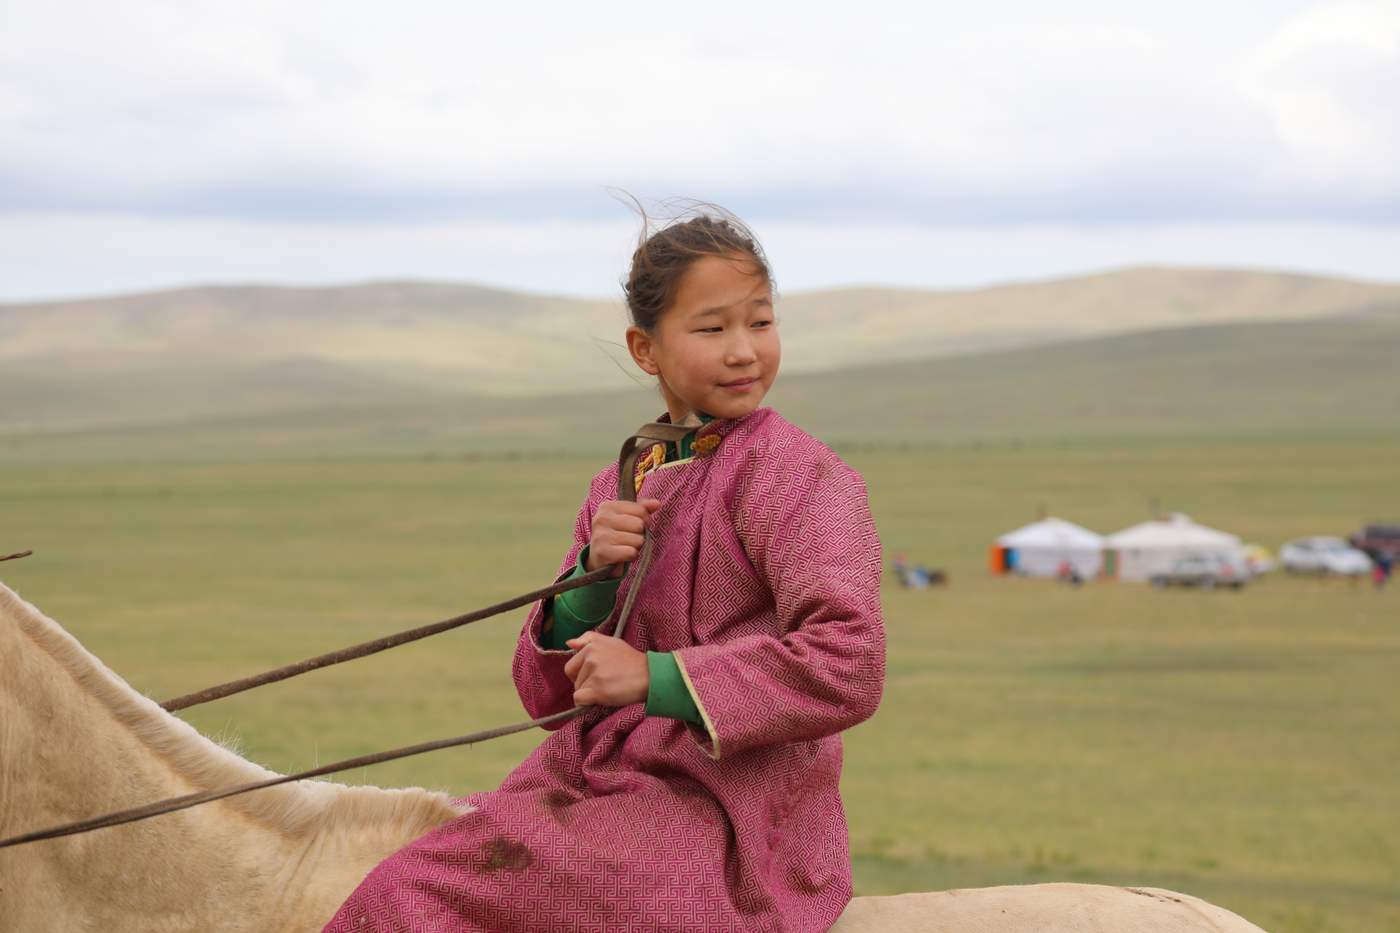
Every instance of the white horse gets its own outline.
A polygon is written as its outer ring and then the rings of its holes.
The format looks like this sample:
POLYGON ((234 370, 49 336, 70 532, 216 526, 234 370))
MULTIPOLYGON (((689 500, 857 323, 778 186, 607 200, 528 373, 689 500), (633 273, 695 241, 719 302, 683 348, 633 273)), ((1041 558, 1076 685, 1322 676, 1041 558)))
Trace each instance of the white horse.
MULTIPOLYGON (((390 790, 305 780, 118 827, 0 850, 0 929, 31 933, 207 931, 318 931, 375 864, 410 841, 464 812, 446 795, 418 789, 390 790)), ((185 794, 265 779, 274 775, 213 742, 127 685, 58 625, 0 583, 0 838, 185 794)), ((1257 926, 1199 899, 1163 890, 1070 884, 1045 884, 854 899, 833 930, 842 933, 921 931, 945 933, 1189 933, 1263 933, 1257 926)))

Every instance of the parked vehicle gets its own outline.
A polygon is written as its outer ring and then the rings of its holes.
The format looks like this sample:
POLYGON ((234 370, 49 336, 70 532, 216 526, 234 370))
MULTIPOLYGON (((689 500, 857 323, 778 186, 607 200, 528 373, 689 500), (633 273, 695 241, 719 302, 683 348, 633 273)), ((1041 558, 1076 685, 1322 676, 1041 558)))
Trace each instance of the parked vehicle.
POLYGON ((1338 537, 1316 536, 1288 542, 1280 551, 1280 557, 1286 571, 1293 573, 1311 573, 1325 575, 1360 576, 1370 572, 1372 565, 1371 559, 1363 552, 1351 546, 1345 541, 1338 537))
POLYGON ((1384 555, 1388 555, 1392 563, 1400 559, 1400 524, 1370 524, 1351 536, 1349 543, 1352 547, 1364 552, 1374 561, 1378 561, 1384 555))
POLYGON ((1237 566, 1231 561, 1217 554, 1190 554, 1175 561, 1168 570, 1152 575, 1150 581, 1154 586, 1165 587, 1174 585, 1210 589, 1221 586, 1239 590, 1248 582, 1249 572, 1242 566, 1237 566))

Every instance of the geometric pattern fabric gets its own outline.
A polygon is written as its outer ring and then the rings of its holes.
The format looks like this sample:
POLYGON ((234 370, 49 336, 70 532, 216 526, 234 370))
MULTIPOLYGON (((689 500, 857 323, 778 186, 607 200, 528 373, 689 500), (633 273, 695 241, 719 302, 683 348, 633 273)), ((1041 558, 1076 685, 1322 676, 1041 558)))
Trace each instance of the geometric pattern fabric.
MULTIPOLYGON (((710 421, 696 435, 710 452, 647 473, 642 492, 663 503, 648 521, 654 554, 624 638, 641 651, 673 652, 704 719, 704 726, 644 714, 643 704, 591 710, 558 726, 496 790, 466 797, 475 810, 406 846, 372 870, 325 929, 331 933, 464 933, 468 931, 815 931, 829 928, 852 896, 847 827, 839 791, 842 751, 839 733, 873 714, 881 698, 885 669, 885 644, 879 595, 881 554, 862 479, 826 447, 767 407, 740 419, 710 421)), ((513 662, 515 684, 529 716, 538 717, 572 707, 572 685, 562 670, 570 652, 542 648, 543 604, 535 604, 525 621, 513 662)), ((599 504, 616 496, 616 464, 595 476, 579 513, 560 576, 572 571, 599 504)), ((633 565, 622 581, 613 615, 598 628, 609 633, 632 584, 633 565)))

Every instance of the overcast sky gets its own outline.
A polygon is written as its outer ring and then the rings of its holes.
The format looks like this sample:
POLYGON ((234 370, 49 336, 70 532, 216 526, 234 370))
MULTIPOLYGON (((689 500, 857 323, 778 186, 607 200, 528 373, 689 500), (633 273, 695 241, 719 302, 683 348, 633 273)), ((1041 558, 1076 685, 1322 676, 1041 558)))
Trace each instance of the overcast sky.
POLYGON ((339 282, 398 276, 472 280, 542 291, 615 295, 636 223, 606 189, 619 186, 646 198, 685 195, 720 202, 749 220, 768 246, 783 288, 859 283, 959 286, 1145 263, 1241 265, 1400 279, 1400 1, 1130 4, 1103 2, 941 4, 849 3, 564 4, 192 2, 5 0, 0 7, 0 301, 217 281, 339 282))

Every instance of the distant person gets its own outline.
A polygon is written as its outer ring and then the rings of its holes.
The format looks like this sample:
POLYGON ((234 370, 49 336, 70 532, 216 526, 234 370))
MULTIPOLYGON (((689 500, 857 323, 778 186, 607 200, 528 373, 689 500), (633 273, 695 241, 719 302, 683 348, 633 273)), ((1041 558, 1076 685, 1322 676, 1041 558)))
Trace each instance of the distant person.
POLYGON ((902 588, 910 588, 915 585, 912 568, 908 564, 906 553, 900 552, 895 555, 893 562, 893 568, 896 579, 902 588))
POLYGON ((1070 560, 1064 558, 1059 565, 1057 571, 1057 578, 1062 582, 1070 585, 1076 588, 1082 584, 1083 578, 1078 570, 1070 560))
POLYGON ((896 554, 893 563, 893 567, 896 578, 902 588, 925 589, 934 584, 941 584, 946 582, 946 576, 942 571, 930 568, 922 564, 910 565, 905 554, 901 552, 896 554))
POLYGON ((1395 556, 1391 553, 1386 551, 1378 551, 1375 556, 1372 572, 1373 582, 1376 589, 1380 589, 1384 587, 1392 573, 1395 560, 1395 556))
POLYGON ((613 577, 534 605, 518 641, 512 673, 521 700, 534 718, 585 707, 553 731, 495 790, 469 796, 474 811, 410 844, 374 869, 331 920, 328 933, 429 929, 442 933, 620 929, 825 931, 852 897, 852 870, 840 792, 841 733, 873 714, 883 693, 886 649, 880 602, 881 549, 861 477, 828 448, 761 404, 779 369, 780 349, 768 264, 751 233, 730 216, 706 212, 642 237, 626 283, 629 352, 642 370, 658 378, 667 422, 690 429, 679 442, 652 446, 633 476, 618 477, 615 463, 596 474, 578 515, 561 569, 565 578, 614 566, 613 577), (623 638, 613 637, 623 579, 636 602, 623 638), (632 573, 647 536, 655 540, 655 568, 638 584, 632 573), (619 499, 619 478, 645 498, 619 499))

